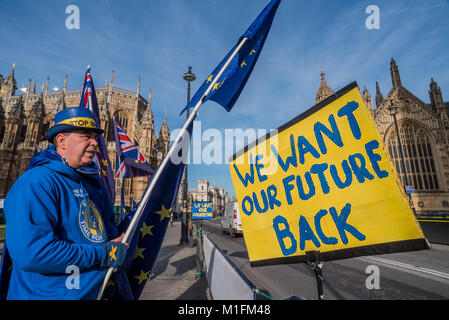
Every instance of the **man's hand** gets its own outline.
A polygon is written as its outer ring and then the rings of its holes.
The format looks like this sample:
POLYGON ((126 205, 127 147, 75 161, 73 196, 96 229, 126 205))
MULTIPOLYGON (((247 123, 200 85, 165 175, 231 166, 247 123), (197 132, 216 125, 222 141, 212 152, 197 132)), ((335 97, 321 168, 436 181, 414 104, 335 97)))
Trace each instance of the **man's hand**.
MULTIPOLYGON (((122 233, 120 236, 115 239, 111 240, 112 242, 121 243, 125 235, 125 233, 122 233)), ((129 248, 129 244, 127 243, 123 243, 125 244, 127 248, 129 248)))

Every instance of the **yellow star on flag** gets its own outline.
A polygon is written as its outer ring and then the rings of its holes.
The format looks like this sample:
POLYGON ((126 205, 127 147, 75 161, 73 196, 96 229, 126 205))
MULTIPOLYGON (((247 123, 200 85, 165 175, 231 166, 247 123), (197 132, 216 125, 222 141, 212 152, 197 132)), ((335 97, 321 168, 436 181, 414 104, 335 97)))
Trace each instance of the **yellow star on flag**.
POLYGON ((135 259, 139 257, 143 259, 144 259, 143 251, 147 248, 136 248, 136 249, 133 259, 135 259))
POLYGON ((254 52, 255 53, 257 52, 253 49, 250 53, 251 56, 254 52))
POLYGON ((241 64, 241 68, 242 68, 247 65, 245 59, 241 64))
POLYGON ((213 75, 210 75, 207 80, 207 84, 208 83, 212 81, 213 75))
POLYGON ((102 159, 101 161, 103 165, 104 166, 108 166, 108 161, 106 159, 102 159))
POLYGON ((104 176, 107 176, 107 172, 103 169, 102 168, 102 172, 104 176))
POLYGON ((151 226, 146 225, 144 221, 142 228, 140 230, 142 235, 142 239, 143 238, 148 234, 152 236, 153 236, 153 235, 152 231, 151 231, 154 226, 155 225, 149 225, 151 226))
POLYGON ((140 275, 133 277, 139 280, 139 286, 143 281, 148 280, 148 276, 150 272, 151 271, 149 271, 145 273, 142 269, 140 275))
POLYGON ((167 210, 163 204, 162 205, 162 206, 161 210, 156 212, 156 214, 162 215, 161 216, 160 221, 161 221, 165 218, 170 218, 170 213, 172 209, 173 208, 168 209, 167 210))
POLYGON ((115 287, 116 286, 116 282, 115 281, 111 279, 111 281, 110 279, 107 285, 107 287, 114 286, 115 287))
POLYGON ((218 89, 219 85, 218 81, 217 83, 214 84, 212 92, 213 91, 214 91, 218 89))
POLYGON ((110 258, 111 256, 111 261, 114 260, 116 260, 115 252, 116 252, 118 247, 117 246, 113 246, 111 249, 110 253, 109 254, 110 258))

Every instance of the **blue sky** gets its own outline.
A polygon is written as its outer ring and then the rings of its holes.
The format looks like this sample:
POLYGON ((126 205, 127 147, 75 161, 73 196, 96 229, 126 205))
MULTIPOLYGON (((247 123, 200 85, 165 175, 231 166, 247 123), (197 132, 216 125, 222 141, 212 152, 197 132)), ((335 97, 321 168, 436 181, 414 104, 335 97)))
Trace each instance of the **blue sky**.
MULTIPOLYGON (((159 130, 166 109, 170 129, 180 128, 185 118, 178 116, 186 101, 186 83, 181 77, 191 65, 198 79, 192 85, 192 96, 269 0, 204 0, 64 1, 0 0, 0 74, 7 75, 14 61, 18 86, 26 85, 29 78, 36 80, 39 88, 49 75, 51 86, 63 87, 64 75, 68 73, 68 89, 80 89, 84 70, 89 63, 92 67, 93 77, 97 87, 103 86, 115 69, 115 86, 131 90, 136 90, 137 78, 141 76, 141 94, 146 98, 151 87, 153 97, 152 104, 156 129, 159 130), (80 12, 80 30, 68 30, 65 26, 67 5, 78 5, 80 12)), ((221 131, 234 128, 263 128, 268 130, 276 128, 314 105, 316 92, 320 83, 320 70, 324 68, 328 84, 336 91, 355 79, 361 88, 366 85, 374 99, 376 80, 385 96, 391 88, 389 65, 392 56, 399 66, 403 85, 423 101, 429 102, 428 89, 432 76, 441 88, 445 101, 449 101, 449 2, 445 0, 392 0, 386 1, 316 0, 312 1, 282 0, 267 41, 251 77, 233 110, 229 113, 213 102, 208 102, 200 109, 201 129, 215 128, 221 131), (365 25, 367 5, 377 5, 380 10, 380 30, 368 30, 365 25)), ((201 165, 189 166, 189 186, 196 189, 197 179, 207 179, 234 195, 228 165, 201 165)))

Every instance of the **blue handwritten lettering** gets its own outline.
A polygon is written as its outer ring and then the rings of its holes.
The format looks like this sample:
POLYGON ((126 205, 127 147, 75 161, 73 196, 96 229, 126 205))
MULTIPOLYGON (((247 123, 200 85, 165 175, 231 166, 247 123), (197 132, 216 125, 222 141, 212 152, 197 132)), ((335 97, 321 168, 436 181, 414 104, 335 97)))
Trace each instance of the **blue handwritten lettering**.
POLYGON ((246 188, 248 186, 248 182, 250 182, 252 185, 254 182, 254 170, 253 163, 252 154, 250 154, 250 174, 245 173, 245 178, 243 178, 235 164, 233 164, 233 167, 237 174, 240 180, 246 188))
POLYGON ((328 119, 331 126, 332 130, 330 130, 320 122, 315 123, 314 127, 314 131, 320 150, 323 155, 327 153, 327 148, 323 137, 323 133, 333 142, 339 147, 343 147, 342 138, 333 115, 330 115, 328 119))
POLYGON ((297 158, 296 151, 294 143, 294 138, 293 134, 291 135, 290 136, 290 142, 291 156, 287 157, 285 163, 284 162, 276 149, 273 145, 271 145, 271 149, 277 159, 279 164, 285 173, 289 168, 291 164, 293 167, 297 167, 297 158))
POLYGON ((360 128, 356 119, 353 113, 359 106, 359 104, 354 101, 352 101, 347 104, 338 111, 338 116, 341 117, 346 116, 350 126, 353 135, 355 139, 359 140, 361 137, 361 133, 360 128))
POLYGON ((309 153, 318 160, 320 158, 320 154, 318 152, 310 143, 305 137, 299 135, 298 140, 298 144, 299 160, 301 164, 304 164, 305 160, 305 154, 309 153))
POLYGON ((346 222, 348 218, 351 211, 351 204, 347 203, 341 211, 340 216, 334 207, 331 207, 329 210, 332 217, 339 233, 341 240, 343 244, 348 244, 348 239, 346 235, 346 231, 353 235, 357 240, 362 241, 366 240, 366 236, 359 232, 355 227, 351 225, 346 222))
POLYGON ((273 220, 273 226, 283 255, 286 256, 290 255, 295 253, 297 248, 297 243, 293 235, 290 231, 288 221, 282 216, 277 215, 273 220), (286 247, 284 240, 285 238, 289 238, 291 243, 289 247, 286 247), (284 225, 284 228, 281 230, 278 225, 284 225))
POLYGON ((379 148, 379 143, 377 140, 373 140, 369 142, 365 145, 365 147, 366 151, 372 165, 373 169, 379 178, 383 178, 388 177, 388 172, 380 169, 378 162, 382 160, 381 156, 377 154, 374 153, 373 150, 379 148))

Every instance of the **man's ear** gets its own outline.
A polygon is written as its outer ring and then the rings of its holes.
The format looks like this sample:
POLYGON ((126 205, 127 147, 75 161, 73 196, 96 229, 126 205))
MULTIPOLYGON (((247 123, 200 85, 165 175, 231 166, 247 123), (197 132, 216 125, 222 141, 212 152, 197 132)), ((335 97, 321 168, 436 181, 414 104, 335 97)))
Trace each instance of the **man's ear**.
POLYGON ((62 133, 59 133, 54 139, 55 148, 58 150, 65 150, 66 148, 66 144, 67 136, 62 133))

